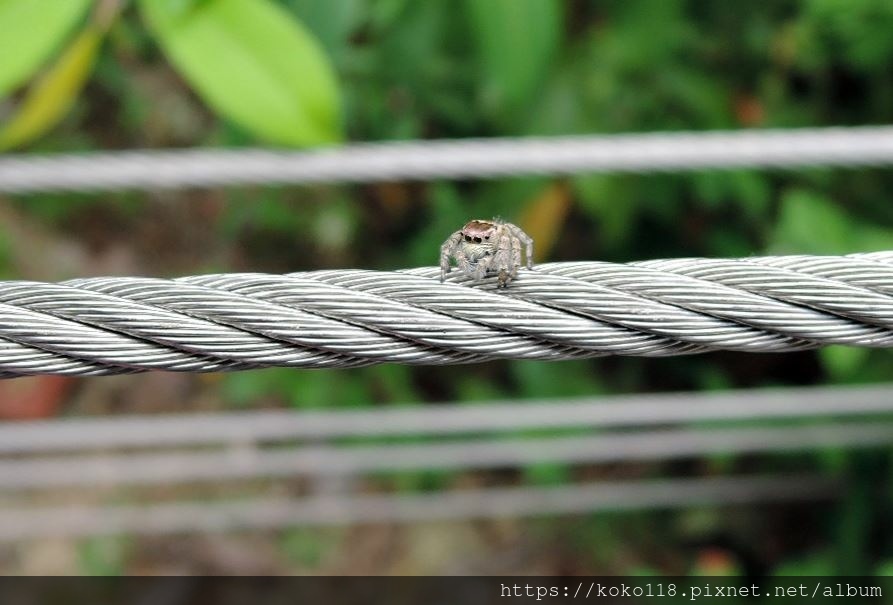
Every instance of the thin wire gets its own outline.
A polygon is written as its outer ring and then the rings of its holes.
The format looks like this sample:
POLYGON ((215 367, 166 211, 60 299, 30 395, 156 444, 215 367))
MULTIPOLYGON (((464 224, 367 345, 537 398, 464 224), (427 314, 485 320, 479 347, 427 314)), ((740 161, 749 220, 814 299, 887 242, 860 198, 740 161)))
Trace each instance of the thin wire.
POLYGON ((780 130, 759 130, 451 140, 357 144, 304 152, 256 149, 216 150, 154 150, 45 155, 8 155, 0 158, 0 192, 21 193, 44 191, 96 191, 130 189, 166 189, 228 185, 339 182, 366 182, 420 179, 449 179, 530 174, 566 174, 603 171, 669 171, 713 168, 889 165, 893 160, 893 127, 869 126, 865 127, 780 130))
POLYGON ((854 424, 697 430, 679 429, 585 436, 471 440, 415 444, 356 446, 314 445, 297 448, 265 450, 242 448, 205 452, 179 452, 70 456, 24 460, 0 461, 0 491, 7 493, 25 490, 68 487, 173 485, 212 481, 307 476, 356 476, 367 473, 430 470, 476 470, 519 467, 539 463, 575 464, 616 463, 697 458, 712 454, 746 454, 807 451, 815 448, 844 447, 855 449, 889 446, 893 441, 893 423, 863 423, 854 424))
POLYGON ((498 289, 493 278, 477 281, 453 271, 446 283, 440 283, 437 267, 393 272, 357 270, 321 271, 286 275, 236 274, 186 277, 174 280, 122 277, 76 279, 59 284, 17 281, 0 282, 0 371, 6 376, 33 374, 97 375, 152 370, 206 372, 277 366, 306 368, 355 367, 385 362, 435 365, 478 362, 496 359, 576 359, 612 355, 666 356, 722 350, 753 352, 795 351, 831 344, 884 348, 893 346, 893 252, 833 257, 776 257, 737 259, 679 259, 626 264, 596 262, 548 263, 523 271, 507 288, 498 289))
POLYGON ((355 523, 409 522, 512 517, 685 507, 701 505, 737 505, 755 502, 783 502, 834 498, 842 491, 838 481, 812 475, 770 475, 737 477, 606 482, 550 488, 519 487, 460 490, 418 495, 353 495, 349 498, 319 496, 303 499, 261 498, 224 502, 189 502, 134 505, 0 508, 0 541, 11 541, 46 536, 57 538, 123 533, 151 535, 202 531, 229 531, 241 529, 272 529, 287 526, 319 526, 355 523))
POLYGON ((124 448, 224 445, 248 446, 305 439, 314 441, 345 437, 373 437, 415 435, 446 436, 467 433, 478 434, 535 429, 638 427, 644 428, 685 423, 810 418, 844 418, 893 413, 893 386, 882 385, 851 387, 822 387, 746 390, 717 393, 704 392, 624 395, 570 400, 558 399, 473 404, 401 407, 370 410, 304 411, 267 410, 240 412, 70 418, 0 424, 0 455, 124 448))

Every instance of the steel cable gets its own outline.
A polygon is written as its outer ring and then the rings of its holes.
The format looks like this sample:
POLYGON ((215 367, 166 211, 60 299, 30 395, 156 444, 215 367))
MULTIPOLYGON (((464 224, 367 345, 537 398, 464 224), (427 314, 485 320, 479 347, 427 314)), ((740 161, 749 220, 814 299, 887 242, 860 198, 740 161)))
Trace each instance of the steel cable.
POLYGON ((105 450, 116 448, 161 448, 210 446, 253 447, 302 440, 315 441, 348 437, 416 436, 421 435, 446 436, 540 429, 580 429, 649 428, 682 424, 786 419, 821 418, 838 422, 844 419, 893 414, 893 385, 836 387, 810 387, 709 392, 689 392, 604 396, 573 399, 551 399, 426 406, 399 406, 367 410, 288 411, 284 410, 262 410, 238 412, 79 417, 0 424, 0 454, 15 455, 105 450))
POLYGON ((151 150, 47 155, 0 155, 0 192, 19 193, 42 191, 95 191, 129 189, 163 189, 248 184, 390 181, 404 179, 446 179, 533 174, 567 174, 598 171, 669 171, 713 168, 889 165, 893 160, 893 127, 873 126, 867 127, 629 134, 366 143, 309 151, 234 149, 151 150))
POLYGON ((734 455, 801 452, 819 448, 887 448, 893 441, 893 422, 859 422, 824 425, 715 429, 669 429, 574 436, 498 439, 468 439, 411 444, 358 445, 311 445, 298 447, 257 449, 237 447, 205 451, 195 451, 72 455, 30 459, 0 460, 0 495, 38 489, 103 486, 195 485, 201 482, 299 477, 356 477, 371 473, 438 470, 460 470, 465 471, 516 468, 531 464, 597 464, 690 459, 719 454, 734 455))
POLYGON ((622 264, 599 262, 547 263, 523 272, 508 288, 498 289, 493 278, 476 281, 455 271, 441 284, 437 267, 392 272, 361 270, 318 271, 286 275, 234 274, 163 279, 118 277, 76 279, 58 284, 17 281, 0 282, 0 370, 4 375, 45 374, 93 375, 152 370, 205 372, 276 366, 309 368, 354 367, 378 363, 437 364, 470 363, 502 358, 555 360, 615 355, 665 356, 720 350, 759 352, 794 351, 831 344, 876 347, 893 347, 893 253, 885 252, 834 257, 795 256, 736 259, 679 259, 622 264))
POLYGON ((119 533, 156 535, 180 532, 225 531, 240 529, 272 529, 287 526, 312 526, 354 523, 399 522, 500 518, 552 514, 586 514, 598 511, 618 511, 710 505, 736 505, 752 503, 829 500, 839 496, 845 486, 841 481, 807 474, 770 475, 599 482, 553 488, 511 487, 443 491, 432 494, 357 494, 350 497, 320 496, 301 498, 245 498, 233 501, 145 503, 138 504, 5 507, 0 515, 0 542, 47 536, 55 538, 119 533))
POLYGON ((121 532, 150 534, 186 531, 390 521, 398 522, 583 512, 689 505, 823 499, 841 492, 834 480, 808 475, 607 482, 549 488, 519 487, 445 491, 423 496, 361 493, 353 479, 372 473, 427 469, 506 469, 544 461, 575 464, 622 463, 654 459, 669 460, 721 453, 748 454, 803 451, 820 447, 873 448, 891 443, 893 428, 871 417, 893 411, 889 385, 870 387, 772 389, 753 392, 659 394, 518 403, 494 402, 485 405, 306 412, 270 411, 119 418, 87 418, 21 423, 0 428, 0 450, 17 458, 0 462, 0 484, 6 501, 0 526, 0 540, 16 540, 49 535, 90 535, 121 532), (158 502, 144 496, 138 504, 104 503, 92 495, 86 502, 44 507, 21 502, 33 490, 92 489, 91 494, 109 494, 109 487, 195 486, 203 482, 277 480, 300 476, 326 481, 341 477, 335 493, 327 483, 317 483, 318 495, 286 500, 253 497, 236 501, 158 502), (419 434, 454 437, 423 443, 321 443, 319 439, 419 434), (691 423, 721 420, 751 421, 775 418, 801 419, 789 426, 689 427, 691 423), (518 437, 517 430, 574 428, 573 434, 518 437), (167 448, 174 445, 189 448, 181 451, 109 452, 108 448, 167 448), (590 434, 578 432, 586 426, 610 429, 590 434), (492 431, 510 433, 495 439, 492 431), (311 440, 296 447, 293 440, 311 440), (835 421, 813 424, 819 418, 835 421))

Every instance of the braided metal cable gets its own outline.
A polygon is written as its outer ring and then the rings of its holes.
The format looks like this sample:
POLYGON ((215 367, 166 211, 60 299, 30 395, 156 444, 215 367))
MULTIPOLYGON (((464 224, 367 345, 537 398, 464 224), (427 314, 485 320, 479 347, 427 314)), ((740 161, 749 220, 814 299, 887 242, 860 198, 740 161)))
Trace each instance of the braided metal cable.
POLYGON ((666 356, 721 350, 756 352, 794 351, 831 344, 877 347, 893 347, 893 252, 832 257, 797 256, 736 259, 679 259, 620 264, 600 262, 548 263, 522 273, 508 288, 498 289, 494 278, 476 281, 455 271, 441 284, 437 267, 390 272, 362 270, 318 271, 286 275, 232 274, 163 279, 122 277, 76 279, 58 284, 18 281, 0 282, 0 371, 4 377, 29 374, 97 375, 153 370, 208 372, 273 366, 310 368, 353 367, 378 363, 439 364, 470 363, 502 358, 553 360, 616 355, 666 356))
POLYGON ((893 160, 893 127, 868 127, 661 133, 367 143, 310 151, 250 149, 153 150, 46 155, 0 155, 0 192, 19 193, 42 191, 96 191, 130 189, 163 189, 220 185, 390 181, 404 179, 444 179, 533 174, 567 174, 598 171, 668 171, 713 168, 889 165, 893 160))

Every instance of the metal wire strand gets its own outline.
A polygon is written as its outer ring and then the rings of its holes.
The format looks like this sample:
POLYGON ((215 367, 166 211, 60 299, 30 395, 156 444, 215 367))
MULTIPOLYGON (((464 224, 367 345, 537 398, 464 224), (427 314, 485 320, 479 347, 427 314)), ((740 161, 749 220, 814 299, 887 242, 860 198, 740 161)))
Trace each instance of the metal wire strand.
POLYGON ((503 439, 460 439, 432 443, 356 446, 322 445, 266 449, 236 448, 201 451, 68 455, 30 459, 0 460, 0 493, 7 494, 28 490, 68 487, 173 485, 178 484, 196 485, 200 482, 305 476, 326 477, 355 477, 370 473, 436 470, 477 470, 515 468, 536 463, 596 464, 689 459, 715 454, 749 454, 808 451, 812 449, 833 447, 854 449, 887 448, 893 441, 893 422, 866 422, 801 426, 715 429, 668 429, 577 436, 503 439))
POLYGON ((67 537, 122 533, 155 535, 184 532, 279 528, 285 526, 316 526, 352 523, 407 522, 501 518, 550 514, 571 514, 712 505, 737 505, 756 502, 783 502, 834 499, 842 490, 844 485, 831 479, 804 474, 720 477, 602 482, 553 488, 519 487, 460 490, 416 495, 355 495, 348 499, 331 496, 317 496, 305 498, 255 498, 224 502, 180 502, 106 506, 70 505, 63 507, 4 507, 0 516, 0 541, 12 541, 44 536, 67 537))
POLYGON ((663 171, 741 167, 854 166, 881 165, 893 163, 893 127, 873 127, 695 132, 451 140, 354 144, 348 146, 303 152, 259 149, 212 150, 207 149, 107 152, 48 155, 8 155, 0 158, 0 192, 19 193, 42 191, 96 191, 126 189, 156 189, 248 184, 391 181, 401 179, 424 179, 489 177, 524 174, 567 174, 598 171, 663 171))
POLYGON ((0 424, 0 455, 15 455, 90 452, 120 448, 190 448, 223 446, 251 448, 304 440, 317 441, 347 437, 419 436, 428 435, 442 437, 507 432, 516 433, 533 429, 651 429, 673 425, 720 422, 726 425, 741 421, 780 419, 833 418, 834 422, 859 420, 868 417, 893 414, 893 384, 869 386, 779 388, 720 392, 686 392, 603 396, 572 399, 548 399, 427 406, 401 406, 369 410, 345 409, 320 411, 258 410, 237 412, 80 417, 0 424))
POLYGON ((476 281, 455 271, 441 284, 437 267, 391 272, 359 270, 322 271, 285 275, 239 274, 186 277, 174 280, 122 277, 76 279, 59 284, 16 281, 0 282, 0 373, 5 376, 32 374, 98 375, 151 370, 206 372, 275 366, 308 368, 351 367, 380 363, 435 364, 470 363, 502 358, 554 360, 616 355, 667 356, 718 350, 757 352, 795 351, 830 344, 876 347, 893 347, 893 252, 883 252, 836 257, 795 256, 736 259, 673 259, 624 264, 597 262, 549 263, 522 272, 508 288, 498 289, 494 277, 476 281))

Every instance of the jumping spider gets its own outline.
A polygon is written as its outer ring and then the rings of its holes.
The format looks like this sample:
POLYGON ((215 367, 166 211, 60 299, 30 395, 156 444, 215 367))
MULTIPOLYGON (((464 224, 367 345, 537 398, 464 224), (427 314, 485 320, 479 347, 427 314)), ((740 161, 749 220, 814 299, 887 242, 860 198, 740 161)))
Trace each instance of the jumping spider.
POLYGON ((459 230, 453 233, 442 245, 440 254, 441 282, 451 270, 450 258, 454 258, 457 264, 457 268, 479 280, 485 277, 488 272, 495 272, 498 277, 498 287, 505 287, 511 279, 515 278, 522 261, 522 245, 525 253, 527 269, 532 269, 533 240, 516 225, 498 220, 493 221, 477 219, 467 223, 459 230))

